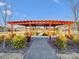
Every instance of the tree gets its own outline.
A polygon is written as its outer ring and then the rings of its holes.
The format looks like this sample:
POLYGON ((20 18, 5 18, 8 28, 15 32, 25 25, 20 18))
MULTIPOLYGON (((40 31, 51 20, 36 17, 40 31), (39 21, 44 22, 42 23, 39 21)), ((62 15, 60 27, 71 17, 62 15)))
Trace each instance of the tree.
POLYGON ((71 8, 73 15, 73 17, 76 27, 76 31, 78 27, 77 26, 78 26, 77 23, 79 20, 78 21, 79 17, 79 0, 67 0, 70 2, 71 8))
POLYGON ((7 9, 9 8, 7 8, 8 4, 6 3, 3 2, 5 1, 0 1, 0 14, 1 12, 2 19, 4 23, 4 28, 5 26, 4 31, 4 38, 3 45, 3 49, 5 49, 5 41, 6 37, 5 39, 6 26, 7 17, 10 15, 11 15, 11 11, 7 9))

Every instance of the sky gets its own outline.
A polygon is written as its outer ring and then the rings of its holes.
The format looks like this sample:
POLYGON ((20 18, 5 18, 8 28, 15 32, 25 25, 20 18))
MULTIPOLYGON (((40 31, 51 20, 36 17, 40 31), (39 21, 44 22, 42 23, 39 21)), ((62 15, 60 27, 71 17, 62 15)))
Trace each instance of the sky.
POLYGON ((9 19, 6 21, 10 21, 25 20, 61 20, 72 21, 72 14, 70 6, 68 0, 7 0, 7 2, 9 5, 8 9, 12 11, 12 13, 13 14, 9 15, 9 19))

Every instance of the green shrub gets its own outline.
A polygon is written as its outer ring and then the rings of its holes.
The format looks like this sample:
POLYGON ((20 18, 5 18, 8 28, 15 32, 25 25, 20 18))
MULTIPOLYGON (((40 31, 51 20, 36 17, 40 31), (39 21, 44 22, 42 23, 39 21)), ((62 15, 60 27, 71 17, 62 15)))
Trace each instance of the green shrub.
POLYGON ((16 35, 15 37, 14 35, 13 42, 13 47, 16 48, 24 48, 26 45, 26 37, 21 35, 16 35))
POLYGON ((63 41, 59 39, 56 39, 53 43, 56 45, 58 49, 64 49, 66 45, 67 44, 63 41))

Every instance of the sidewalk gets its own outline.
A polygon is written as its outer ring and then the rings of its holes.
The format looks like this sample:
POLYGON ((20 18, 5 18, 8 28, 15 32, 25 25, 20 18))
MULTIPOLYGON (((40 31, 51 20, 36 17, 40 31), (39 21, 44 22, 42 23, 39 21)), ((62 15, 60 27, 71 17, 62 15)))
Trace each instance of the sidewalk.
POLYGON ((24 59, 58 59, 58 58, 54 50, 55 49, 52 49, 49 45, 47 41, 47 39, 41 38, 36 38, 35 40, 34 38, 31 46, 26 54, 25 53, 24 59))

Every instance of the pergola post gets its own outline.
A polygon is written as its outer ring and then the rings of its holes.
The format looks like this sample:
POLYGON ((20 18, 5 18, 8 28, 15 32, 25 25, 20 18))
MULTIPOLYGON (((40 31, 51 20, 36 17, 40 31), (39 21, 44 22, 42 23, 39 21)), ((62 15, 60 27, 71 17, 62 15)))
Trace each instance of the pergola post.
POLYGON ((54 28, 54 36, 55 34, 55 25, 53 26, 54 28))
POLYGON ((49 23, 49 40, 51 40, 51 31, 50 33, 51 29, 51 23, 49 23))
POLYGON ((36 26, 34 26, 35 35, 37 35, 37 33, 36 26))
POLYGON ((13 24, 11 24, 11 36, 13 39, 13 24))
POLYGON ((27 38, 27 42, 30 42, 31 40, 31 23, 29 23, 29 32, 27 38))
POLYGON ((26 32, 27 26, 25 26, 25 32, 24 32, 26 36, 26 32))
POLYGON ((70 29, 70 23, 68 26, 68 34, 69 36, 71 32, 70 29))
POLYGON ((31 38, 31 22, 29 25, 29 32, 30 30, 29 35, 31 38))
POLYGON ((45 34, 45 25, 43 31, 45 34))

